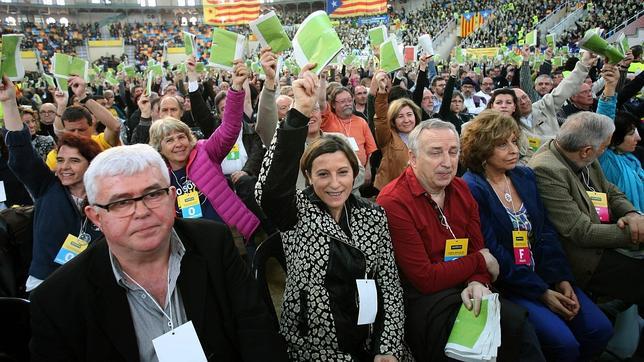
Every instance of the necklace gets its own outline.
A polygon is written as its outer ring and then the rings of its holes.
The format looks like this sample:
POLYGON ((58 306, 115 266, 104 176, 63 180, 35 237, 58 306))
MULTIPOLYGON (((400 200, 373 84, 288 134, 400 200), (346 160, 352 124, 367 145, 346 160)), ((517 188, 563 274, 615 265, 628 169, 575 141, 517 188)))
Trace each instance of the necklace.
MULTIPOLYGON (((511 196, 510 190, 509 183, 505 174, 504 176, 505 186, 506 186, 504 190, 503 191, 503 197, 508 203, 512 203, 513 201, 512 194, 511 196)), ((490 179, 488 177, 488 181, 494 190, 496 191, 494 185, 490 179)))

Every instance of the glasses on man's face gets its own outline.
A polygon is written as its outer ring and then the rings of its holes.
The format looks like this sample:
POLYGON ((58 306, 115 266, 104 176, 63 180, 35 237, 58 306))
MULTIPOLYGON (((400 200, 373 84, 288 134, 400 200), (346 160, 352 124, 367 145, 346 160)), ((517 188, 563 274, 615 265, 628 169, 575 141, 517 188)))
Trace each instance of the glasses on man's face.
POLYGON ((55 111, 47 110, 41 110, 40 113, 43 114, 53 114, 57 113, 55 111))
POLYGON ((115 201, 105 205, 93 204, 96 206, 104 209, 115 217, 127 217, 133 215, 135 211, 137 201, 142 201, 143 205, 149 209, 153 209, 161 206, 166 197, 169 193, 170 187, 164 188, 152 191, 138 197, 115 201))

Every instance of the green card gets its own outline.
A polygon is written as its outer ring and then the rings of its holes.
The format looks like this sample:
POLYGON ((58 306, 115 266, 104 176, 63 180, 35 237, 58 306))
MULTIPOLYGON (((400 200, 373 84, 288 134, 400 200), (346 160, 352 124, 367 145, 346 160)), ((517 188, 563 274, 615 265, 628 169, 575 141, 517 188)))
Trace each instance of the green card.
POLYGON ((123 70, 127 77, 135 77, 136 73, 135 68, 133 65, 123 66, 123 70))
POLYGON ((186 55, 192 55, 196 56, 196 52, 195 35, 192 34, 184 31, 183 34, 184 47, 184 51, 186 55))
POLYGON ((383 25, 373 28, 368 31, 370 42, 372 46, 372 47, 376 47, 383 43, 388 37, 387 32, 387 28, 383 25))
POLYGON ((195 66, 195 71, 198 73, 204 73, 205 71, 205 64, 200 62, 197 62, 195 66))
POLYGON ((323 11, 316 11, 309 15, 302 23, 299 27, 293 40, 294 56, 297 62, 298 66, 303 67, 309 63, 316 63, 316 67, 312 70, 318 75, 324 67, 330 63, 337 54, 341 51, 343 47, 342 43, 329 19, 328 15, 323 11))
POLYGON ((548 47, 552 48, 550 49, 555 49, 556 45, 556 34, 552 33, 547 35, 546 36, 546 40, 548 47))
POLYGON ((552 58, 552 65, 556 67, 560 67, 563 66, 564 62, 564 58, 561 56, 557 56, 552 58))
POLYGON ((20 44, 24 36, 23 34, 3 34, 2 39, 1 55, 0 74, 8 76, 11 81, 20 81, 24 78, 25 70, 22 61, 20 49, 20 44))
POLYGON ((398 70, 404 66, 404 58, 402 53, 396 41, 395 37, 391 37, 380 45, 380 67, 386 72, 392 72, 398 70))
POLYGON ((630 49, 629 43, 628 40, 623 32, 618 37, 616 45, 617 47, 623 55, 627 55, 626 54, 630 49))
POLYGON ((42 76, 46 83, 48 87, 55 87, 54 79, 52 76, 43 73, 42 76))
POLYGON ((461 65, 465 63, 465 58, 463 49, 461 47, 457 47, 455 48, 454 49, 454 57, 457 64, 461 65))
POLYGON ((250 28, 256 36, 263 48, 269 45, 274 53, 282 52, 291 48, 292 46, 291 42, 274 10, 261 16, 257 19, 249 23, 250 28))
POLYGON ((537 46, 537 31, 536 29, 526 34, 525 40, 525 44, 526 44, 529 46, 537 46))
POLYGON ((67 82, 66 81, 72 76, 78 76, 87 81, 89 80, 89 62, 78 57, 74 57, 60 53, 55 53, 52 59, 52 72, 57 80, 61 90, 67 90, 66 86, 67 82), (65 82, 58 81, 60 79, 65 80, 65 82), (61 87, 63 83, 66 87, 61 87))
POLYGON ((244 53, 244 45, 245 37, 241 35, 219 28, 214 28, 212 32, 213 33, 212 46, 210 50, 210 54, 209 63, 226 70, 232 70, 234 62, 234 60, 242 58, 244 53))
POLYGON ((473 348, 485 328, 488 317, 488 300, 486 299, 481 300, 480 313, 478 317, 475 316, 473 311, 467 310, 464 305, 461 305, 449 337, 447 343, 451 343, 467 347, 468 348, 473 348))

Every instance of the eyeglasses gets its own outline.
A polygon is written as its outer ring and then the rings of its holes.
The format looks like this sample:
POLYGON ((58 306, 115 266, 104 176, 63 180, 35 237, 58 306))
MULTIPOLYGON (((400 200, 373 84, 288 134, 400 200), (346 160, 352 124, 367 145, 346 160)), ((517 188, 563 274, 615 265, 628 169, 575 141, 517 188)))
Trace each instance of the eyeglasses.
POLYGON ((93 205, 104 209, 117 217, 128 217, 135 213, 136 206, 136 202, 141 201, 149 209, 153 209, 159 207, 165 199, 165 198, 169 193, 170 187, 155 190, 138 197, 120 200, 104 205, 95 204, 93 205))
POLYGON ((41 110, 40 113, 45 114, 55 114, 56 112, 57 111, 53 111, 41 110))

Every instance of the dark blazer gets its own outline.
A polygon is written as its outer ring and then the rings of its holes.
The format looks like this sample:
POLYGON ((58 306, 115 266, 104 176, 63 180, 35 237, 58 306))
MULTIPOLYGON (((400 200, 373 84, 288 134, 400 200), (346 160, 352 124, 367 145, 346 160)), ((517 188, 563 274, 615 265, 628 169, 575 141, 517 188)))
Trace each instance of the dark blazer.
POLYGON ((514 260, 512 233, 513 228, 512 223, 506 211, 491 186, 482 175, 468 171, 463 178, 467 183, 479 206, 481 224, 486 246, 498 261, 500 266, 499 287, 513 293, 535 300, 554 284, 563 281, 573 281, 573 277, 567 260, 559 241, 556 231, 545 215, 545 209, 538 193, 534 172, 526 167, 518 166, 507 173, 527 210, 532 226, 533 237, 531 241, 531 248, 535 263, 535 272, 528 265, 515 265, 514 260))
MULTIPOLYGON (((182 260, 177 285, 181 293, 187 318, 192 321, 207 358, 214 361, 287 361, 285 343, 279 335, 249 271, 237 252, 229 230, 221 224, 205 220, 176 219, 174 227, 186 250, 182 260)), ((30 347, 33 361, 139 361, 136 336, 125 291, 116 281, 109 258, 107 243, 102 239, 93 243, 87 250, 54 273, 31 294, 32 336, 30 347)))

